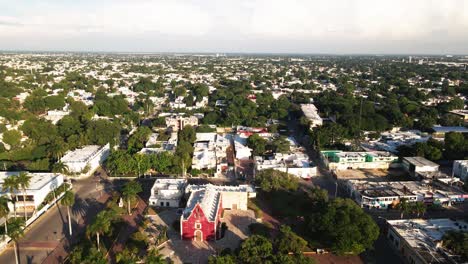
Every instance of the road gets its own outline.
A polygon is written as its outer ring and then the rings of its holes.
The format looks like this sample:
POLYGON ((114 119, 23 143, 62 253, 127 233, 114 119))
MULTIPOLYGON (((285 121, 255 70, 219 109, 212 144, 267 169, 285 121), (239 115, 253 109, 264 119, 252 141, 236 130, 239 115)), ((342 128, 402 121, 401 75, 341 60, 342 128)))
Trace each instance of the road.
MULTIPOLYGON (((67 208, 58 204, 53 207, 26 229, 24 237, 19 242, 20 263, 42 263, 46 258, 59 244, 60 240, 69 238, 68 231, 67 208)), ((82 223, 91 219, 103 208, 103 204, 96 201, 101 195, 106 193, 100 190, 104 188, 104 184, 97 183, 98 177, 90 177, 90 178, 79 180, 73 183, 73 190, 76 194, 75 198, 76 202, 71 211, 72 212, 73 232, 77 233, 78 223, 82 223)), ((11 242, 10 246, 0 254, 0 263, 15 263, 14 251, 11 242)))

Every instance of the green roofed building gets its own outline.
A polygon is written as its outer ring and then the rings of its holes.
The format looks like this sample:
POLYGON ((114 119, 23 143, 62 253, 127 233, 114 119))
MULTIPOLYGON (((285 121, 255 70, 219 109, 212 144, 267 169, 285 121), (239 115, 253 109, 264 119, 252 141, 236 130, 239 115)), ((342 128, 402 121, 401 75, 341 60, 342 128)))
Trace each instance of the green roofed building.
POLYGON ((337 150, 330 150, 328 151, 321 151, 321 157, 324 163, 327 165, 328 169, 338 171, 338 170, 357 169, 386 169, 393 163, 398 161, 398 157, 394 155, 389 152, 378 151, 370 152, 348 152, 337 150))

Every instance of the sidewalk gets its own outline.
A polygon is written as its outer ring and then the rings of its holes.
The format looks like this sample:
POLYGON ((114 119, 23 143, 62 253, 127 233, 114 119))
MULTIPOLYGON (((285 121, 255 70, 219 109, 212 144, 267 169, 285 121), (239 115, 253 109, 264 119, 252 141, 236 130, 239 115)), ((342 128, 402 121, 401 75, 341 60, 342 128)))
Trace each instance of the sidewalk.
POLYGON ((132 234, 138 230, 138 225, 143 219, 143 213, 147 206, 147 204, 140 198, 138 198, 138 203, 136 207, 132 211, 132 215, 126 215, 122 217, 126 224, 119 232, 117 239, 114 242, 111 248, 108 252, 108 259, 110 263, 115 263, 115 259, 116 255, 124 249, 126 242, 132 234))
MULTIPOLYGON (((63 263, 66 258, 68 257, 70 249, 70 245, 78 241, 79 237, 85 232, 86 228, 86 223, 94 217, 100 210, 96 211, 98 212, 93 212, 80 219, 78 223, 78 227, 73 230, 73 236, 70 241, 67 237, 62 238, 59 245, 51 252, 43 262, 44 264, 48 264, 63 263)), ((112 196, 104 191, 103 194, 97 201, 103 206, 104 206, 108 199, 112 196)))

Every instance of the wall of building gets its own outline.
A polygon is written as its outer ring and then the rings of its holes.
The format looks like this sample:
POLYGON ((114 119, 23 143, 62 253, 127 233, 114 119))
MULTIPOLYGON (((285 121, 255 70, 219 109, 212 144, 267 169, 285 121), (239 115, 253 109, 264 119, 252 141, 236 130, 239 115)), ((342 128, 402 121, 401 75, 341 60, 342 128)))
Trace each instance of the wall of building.
POLYGON ((183 216, 181 216, 181 234, 183 239, 188 239, 193 240, 195 237, 195 230, 202 230, 202 236, 204 241, 209 240, 214 240, 216 237, 216 226, 218 223, 219 217, 214 222, 210 222, 206 217, 198 203, 193 210, 191 214, 187 220, 183 220, 183 216), (200 228, 196 228, 196 224, 201 224, 200 228))
POLYGON ((237 209, 242 210, 247 210, 248 202, 248 193, 246 192, 223 192, 222 191, 221 196, 223 207, 221 208, 226 209, 234 209, 234 205, 236 205, 237 209))

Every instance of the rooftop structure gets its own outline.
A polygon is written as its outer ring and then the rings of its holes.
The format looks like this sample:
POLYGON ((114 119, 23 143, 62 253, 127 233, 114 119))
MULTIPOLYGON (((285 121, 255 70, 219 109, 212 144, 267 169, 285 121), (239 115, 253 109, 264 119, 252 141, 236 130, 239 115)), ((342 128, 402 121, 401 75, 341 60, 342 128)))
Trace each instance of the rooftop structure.
POLYGON ((89 176, 100 164, 105 161, 110 153, 110 147, 109 143, 103 146, 93 145, 86 146, 80 149, 69 151, 61 158, 61 162, 63 162, 68 168, 69 172, 76 173, 89 176))
POLYGON ((336 170, 359 169, 388 169, 390 165, 398 160, 398 157, 388 152, 380 151, 358 152, 348 152, 337 150, 332 150, 328 151, 321 151, 321 157, 324 162, 330 170, 336 170))
POLYGON ((439 166, 438 164, 426 159, 423 157, 404 157, 402 160, 402 164, 406 171, 407 171, 413 176, 419 177, 423 177, 423 174, 433 172, 438 172, 439 170, 439 166))
POLYGON ((468 128, 461 126, 435 126, 431 129, 435 132, 432 134, 433 138, 439 138, 443 139, 446 133, 452 132, 463 133, 468 133, 468 128))
POLYGON ((157 179, 154 184, 151 190, 151 194, 149 200, 149 204, 151 205, 163 207, 178 207, 180 200, 184 194, 185 188, 187 183, 187 179, 164 178, 166 179, 157 179))
POLYGON ((190 116, 186 117, 179 115, 170 115, 172 116, 167 116, 165 119, 167 128, 168 127, 172 127, 171 128, 176 131, 181 129, 184 127, 189 125, 194 127, 199 125, 198 124, 198 118, 195 116, 190 116))
POLYGON ((466 181, 468 178, 468 160, 455 160, 453 166, 453 174, 457 177, 461 179, 462 181, 466 181))
POLYGON ((372 147, 380 150, 387 151, 394 153, 398 153, 397 149, 401 146, 405 146, 414 144, 418 142, 425 142, 431 137, 428 135, 424 135, 421 131, 417 130, 408 130, 410 131, 383 132, 379 140, 375 141, 371 141, 370 143, 372 147))
POLYGON ((459 110, 453 110, 449 112, 458 116, 462 117, 462 118, 465 123, 468 122, 468 110, 463 109, 459 110))
POLYGON ((320 126, 323 124, 323 121, 321 117, 319 116, 318 111, 314 104, 301 104, 301 109, 304 114, 304 115, 310 122, 311 123, 310 126, 311 129, 315 127, 320 126))
POLYGON ((391 205, 394 206, 403 198, 407 199, 410 202, 414 202, 419 201, 428 204, 445 204, 450 205, 454 203, 464 202, 468 198, 468 194, 464 193, 459 189, 438 181, 432 182, 428 180, 422 181, 379 181, 381 182, 362 180, 348 180, 345 185, 351 196, 361 207, 384 209, 391 205))
POLYGON ((454 256, 443 247, 441 242, 445 233, 449 231, 459 231, 468 232, 468 223, 460 220, 444 219, 407 219, 403 220, 395 220, 387 221, 389 228, 387 235, 391 245, 399 252, 408 263, 458 263, 456 256, 454 256))
MULTIPOLYGON (((34 212, 38 207, 44 200, 47 194, 58 187, 63 184, 64 180, 63 175, 55 173, 32 173, 28 172, 28 175, 31 176, 30 184, 28 188, 26 188, 26 212, 34 212)), ((19 190, 14 193, 9 193, 2 189, 3 183, 6 178, 12 175, 18 176, 20 172, 12 172, 0 172, 0 194, 5 195, 13 195, 15 196, 17 212, 22 212, 23 204, 23 194, 22 190, 19 190)), ((9 202, 10 211, 13 211, 13 203, 9 202)))
POLYGON ((305 179, 309 179, 317 174, 317 167, 312 166, 308 156, 304 153, 293 153, 289 154, 275 153, 274 155, 267 159, 261 156, 255 156, 255 170, 259 171, 267 169, 273 169, 291 174, 305 179))
POLYGON ((215 176, 217 176, 227 169, 227 148, 231 146, 231 142, 230 138, 226 135, 220 135, 216 133, 196 133, 196 140, 194 143, 194 152, 192 160, 192 168, 200 170, 207 169, 216 169, 215 176))

